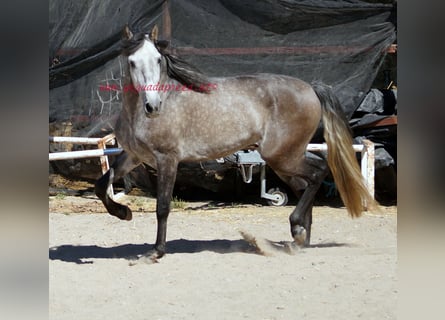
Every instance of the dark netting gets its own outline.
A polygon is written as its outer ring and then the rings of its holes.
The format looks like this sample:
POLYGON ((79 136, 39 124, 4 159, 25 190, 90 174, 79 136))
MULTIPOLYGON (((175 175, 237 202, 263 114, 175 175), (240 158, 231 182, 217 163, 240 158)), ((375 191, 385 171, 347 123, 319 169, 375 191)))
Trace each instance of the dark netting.
POLYGON ((124 58, 119 57, 121 32, 127 23, 134 32, 149 32, 156 23, 160 28, 160 37, 171 41, 171 50, 210 76, 223 76, 266 72, 291 75, 310 82, 321 81, 333 86, 349 119, 369 91, 389 47, 396 40, 395 21, 396 6, 390 1, 338 1, 316 0, 309 1, 281 0, 212 0, 88 1, 51 0, 49 8, 49 52, 50 98, 49 110, 51 130, 74 136, 101 136, 113 130, 115 119, 121 107, 121 93, 117 90, 103 90, 105 86, 120 88, 123 71, 124 58))

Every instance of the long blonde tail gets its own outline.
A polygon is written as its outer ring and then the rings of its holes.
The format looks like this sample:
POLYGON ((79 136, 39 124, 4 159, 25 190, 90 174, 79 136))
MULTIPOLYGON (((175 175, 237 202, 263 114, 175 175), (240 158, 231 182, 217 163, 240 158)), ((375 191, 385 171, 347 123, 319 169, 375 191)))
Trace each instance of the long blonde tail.
POLYGON ((366 187, 352 145, 353 141, 347 120, 340 106, 340 102, 328 86, 320 84, 313 84, 312 86, 320 101, 322 108, 322 120, 324 128, 324 135, 328 148, 328 163, 341 197, 351 217, 359 217, 364 210, 370 210, 377 209, 378 205, 366 187))

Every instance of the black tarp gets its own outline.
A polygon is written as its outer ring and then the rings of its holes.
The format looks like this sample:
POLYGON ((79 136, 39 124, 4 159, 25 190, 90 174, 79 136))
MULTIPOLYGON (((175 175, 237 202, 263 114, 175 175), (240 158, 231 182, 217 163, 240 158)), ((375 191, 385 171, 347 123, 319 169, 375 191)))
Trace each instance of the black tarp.
POLYGON ((389 1, 371 2, 351 0, 330 1, 326 0, 175 0, 165 1, 159 0, 141 1, 49 0, 49 70, 50 86, 49 115, 51 124, 67 124, 71 136, 101 136, 113 130, 115 118, 121 107, 121 95, 119 91, 107 91, 99 89, 105 85, 121 85, 124 59, 119 57, 121 31, 127 23, 133 31, 149 32, 156 23, 160 27, 161 36, 171 41, 172 50, 210 76, 223 76, 264 72, 287 74, 310 82, 321 81, 333 87, 347 115, 351 117, 369 91, 389 47, 396 40, 396 4, 389 1))
POLYGON ((113 117, 120 109, 120 94, 100 91, 100 84, 119 83, 122 72, 122 61, 119 57, 120 37, 124 25, 129 24, 134 31, 149 31, 155 23, 165 29, 165 9, 168 4, 171 26, 169 39, 176 52, 211 76, 218 76, 264 72, 287 74, 309 81, 322 81, 334 87, 348 116, 352 114, 370 88, 387 49, 395 41, 394 6, 390 4, 378 4, 359 1, 320 1, 216 0, 162 1, 77 1, 59 0, 50 2, 49 58, 50 92, 50 120, 55 121, 71 120, 79 135, 88 136, 100 134, 100 129, 112 130, 113 117))

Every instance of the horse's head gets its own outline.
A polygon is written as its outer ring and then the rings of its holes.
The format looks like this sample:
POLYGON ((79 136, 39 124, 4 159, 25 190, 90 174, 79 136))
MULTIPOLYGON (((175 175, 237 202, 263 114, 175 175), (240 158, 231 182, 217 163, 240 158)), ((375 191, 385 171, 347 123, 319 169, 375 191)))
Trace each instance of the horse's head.
POLYGON ((145 109, 146 114, 149 116, 156 114, 160 111, 162 103, 159 91, 152 89, 159 83, 161 75, 161 70, 162 56, 158 50, 159 46, 157 38, 158 27, 156 25, 150 34, 151 35, 145 34, 135 37, 128 27, 127 25, 124 30, 124 38, 128 43, 132 43, 134 47, 132 51, 131 48, 127 57, 127 58, 131 80, 134 87, 137 91, 141 99, 145 109))

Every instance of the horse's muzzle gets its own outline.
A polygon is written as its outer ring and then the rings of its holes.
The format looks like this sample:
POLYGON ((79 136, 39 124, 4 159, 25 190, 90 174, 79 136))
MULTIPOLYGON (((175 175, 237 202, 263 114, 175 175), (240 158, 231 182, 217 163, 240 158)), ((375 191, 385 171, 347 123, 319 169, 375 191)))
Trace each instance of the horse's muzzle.
POLYGON ((146 103, 145 106, 145 112, 148 117, 151 117, 156 116, 159 111, 160 107, 156 106, 157 107, 152 106, 150 103, 146 103))

